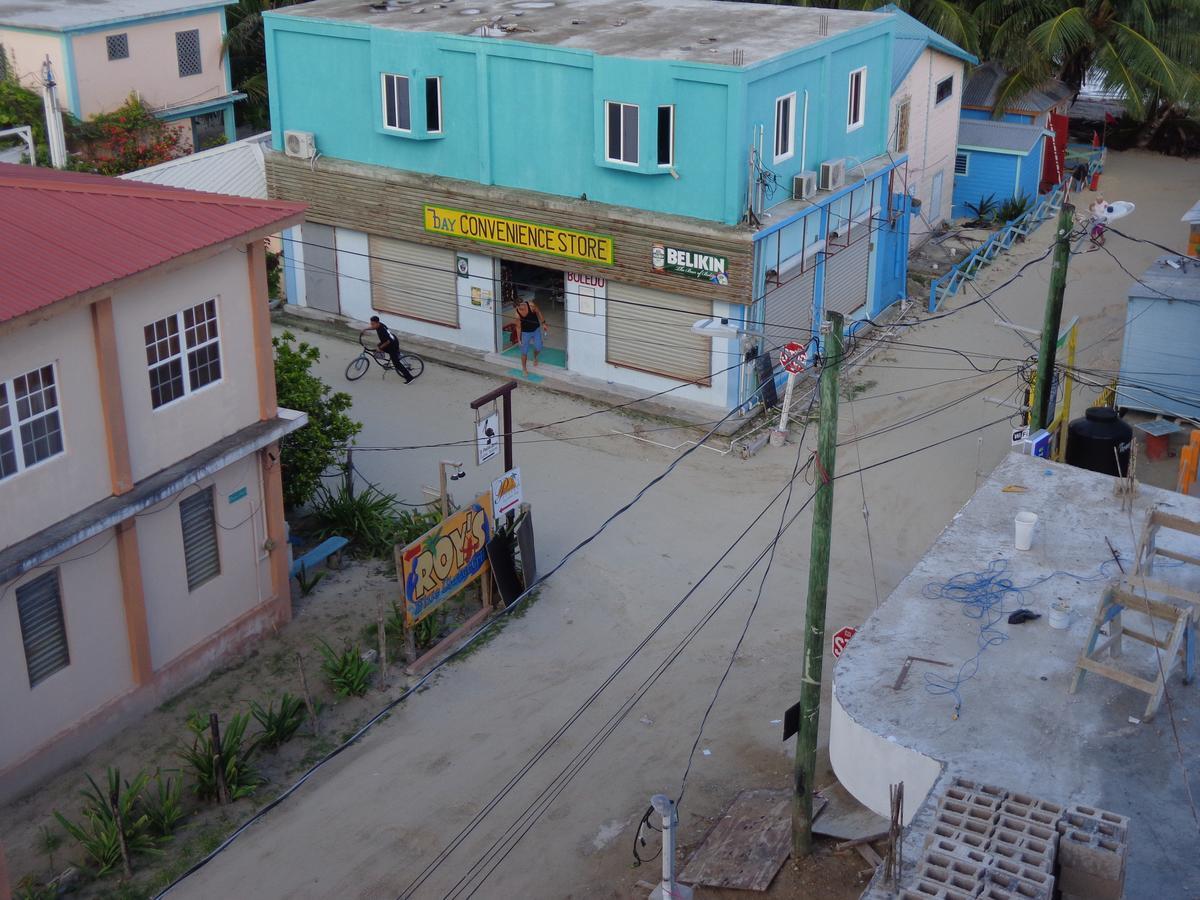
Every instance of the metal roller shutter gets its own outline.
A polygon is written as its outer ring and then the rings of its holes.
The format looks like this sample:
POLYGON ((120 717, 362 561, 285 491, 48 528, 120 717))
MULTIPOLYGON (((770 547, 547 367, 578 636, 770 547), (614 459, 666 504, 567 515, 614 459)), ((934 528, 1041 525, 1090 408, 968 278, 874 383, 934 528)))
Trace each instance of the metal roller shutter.
POLYGON ((763 319, 767 348, 776 354, 780 346, 792 341, 804 344, 812 337, 813 307, 816 261, 810 259, 808 271, 800 272, 798 264, 789 271, 787 264, 781 267, 783 274, 783 283, 765 293, 763 319))
POLYGON ((220 574, 220 567, 214 507, 214 489, 210 487, 181 501, 179 505, 182 529, 185 563, 189 591, 220 574))
POLYGON ((377 310, 450 327, 459 327, 455 255, 452 251, 370 234, 369 243, 371 276, 372 306, 377 310))
POLYGON ((607 293, 606 355, 608 363, 704 385, 710 384, 712 364, 711 339, 690 330, 697 320, 713 316, 711 301, 678 296, 660 291, 609 282, 607 293))
POLYGON ((61 601, 58 568, 17 588, 15 593, 30 685, 31 688, 70 663, 61 601))
POLYGON ((867 290, 871 237, 868 224, 864 223, 853 226, 849 237, 850 245, 836 251, 833 255, 826 258, 826 268, 823 310, 839 312, 848 315, 863 306, 867 301, 867 290))

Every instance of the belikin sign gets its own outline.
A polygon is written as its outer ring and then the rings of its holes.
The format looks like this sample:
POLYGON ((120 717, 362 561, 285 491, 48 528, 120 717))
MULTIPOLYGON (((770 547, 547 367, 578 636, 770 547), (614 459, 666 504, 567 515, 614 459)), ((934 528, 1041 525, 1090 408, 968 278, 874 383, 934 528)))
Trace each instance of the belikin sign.
POLYGON ((441 522, 420 538, 403 548, 397 547, 397 566, 403 598, 406 624, 411 626, 421 620, 443 602, 480 576, 487 563, 486 547, 493 535, 492 495, 490 491, 441 522))
POLYGON ((728 285, 728 258, 721 256, 657 244, 652 247, 652 266, 655 271, 708 281, 713 284, 728 285))

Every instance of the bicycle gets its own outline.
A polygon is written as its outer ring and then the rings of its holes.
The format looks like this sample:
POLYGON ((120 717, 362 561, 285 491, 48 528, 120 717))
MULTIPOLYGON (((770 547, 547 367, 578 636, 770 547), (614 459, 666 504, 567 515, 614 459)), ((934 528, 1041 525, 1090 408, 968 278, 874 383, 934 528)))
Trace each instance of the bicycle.
MULTIPOLYGON (((385 372, 394 370, 390 356, 385 352, 368 346, 364 341, 367 332, 374 329, 368 329, 359 335, 359 342, 363 349, 360 354, 349 363, 345 371, 345 377, 350 381, 355 381, 362 377, 369 370, 372 360, 382 368, 385 372)), ((411 353, 399 352, 399 359, 402 365, 407 368, 414 380, 421 375, 424 369, 424 361, 417 355, 411 353)))

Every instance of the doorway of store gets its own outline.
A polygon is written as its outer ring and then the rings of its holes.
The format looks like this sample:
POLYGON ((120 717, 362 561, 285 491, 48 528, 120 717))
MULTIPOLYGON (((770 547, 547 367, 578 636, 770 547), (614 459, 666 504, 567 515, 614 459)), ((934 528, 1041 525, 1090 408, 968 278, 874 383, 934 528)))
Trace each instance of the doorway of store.
MULTIPOLYGON (((516 308, 522 297, 533 301, 541 312, 548 329, 542 336, 543 350, 538 356, 538 366, 567 367, 567 342, 565 304, 565 275, 562 271, 514 261, 500 260, 500 290, 501 302, 498 306, 498 339, 502 354, 519 364, 521 355, 520 328, 516 308)), ((534 361, 531 353, 528 361, 530 372, 534 372, 534 361)))

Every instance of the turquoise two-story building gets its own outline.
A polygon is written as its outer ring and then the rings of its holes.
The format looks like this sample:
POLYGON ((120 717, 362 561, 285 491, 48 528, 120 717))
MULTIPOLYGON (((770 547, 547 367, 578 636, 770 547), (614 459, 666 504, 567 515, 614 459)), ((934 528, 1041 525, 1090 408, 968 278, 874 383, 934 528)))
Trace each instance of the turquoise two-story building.
POLYGON ((268 158, 271 195, 308 202, 309 222, 286 237, 288 296, 294 302, 360 321, 378 313, 397 330, 503 356, 514 356, 512 300, 525 291, 535 296, 551 327, 541 364, 563 366, 581 378, 645 389, 725 411, 748 403, 760 385, 753 360, 791 340, 810 344, 824 308, 838 309, 858 321, 881 311, 904 294, 908 220, 903 184, 905 157, 887 153, 893 19, 890 15, 693 0, 505 0, 484 4, 320 0, 265 15, 274 152, 268 158), (704 319, 727 320, 730 326, 696 330, 704 319))

